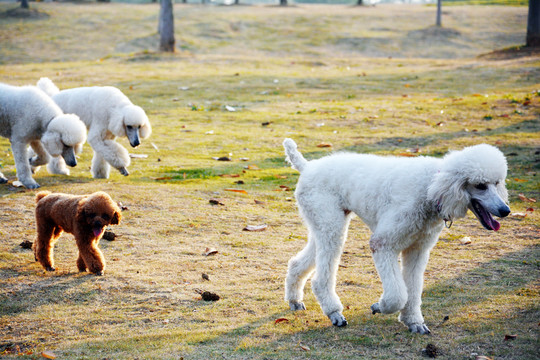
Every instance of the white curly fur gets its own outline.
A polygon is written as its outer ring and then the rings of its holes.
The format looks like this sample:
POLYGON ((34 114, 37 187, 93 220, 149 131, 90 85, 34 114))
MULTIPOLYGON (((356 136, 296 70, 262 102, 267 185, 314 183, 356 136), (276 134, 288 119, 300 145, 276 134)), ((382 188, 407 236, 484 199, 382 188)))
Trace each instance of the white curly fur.
POLYGON ((464 216, 470 207, 486 229, 498 230, 499 225, 489 213, 501 217, 509 214, 505 184, 507 166, 505 157, 496 147, 483 144, 448 153, 444 158, 422 157, 410 158, 384 157, 363 154, 339 153, 308 162, 298 151, 293 140, 287 138, 284 143, 287 159, 301 172, 295 193, 300 213, 308 229, 308 242, 304 249, 289 261, 285 290, 285 297, 293 310, 306 309, 302 302, 305 283, 312 273, 312 289, 323 311, 336 326, 343 326, 348 323, 342 314, 343 307, 335 290, 337 270, 352 212, 357 214, 368 226, 372 232, 370 243, 373 258, 383 286, 383 294, 378 303, 372 306, 373 313, 400 313, 399 319, 414 333, 429 333, 420 309, 424 270, 427 264, 430 250, 434 246, 445 223, 464 216), (401 254, 401 269, 398 259, 401 254))
MULTIPOLYGON (((151 126, 147 116, 143 109, 135 105, 117 88, 108 86, 102 87, 83 87, 64 90, 60 91, 49 78, 42 78, 37 82, 38 87, 49 94, 63 111, 76 113, 86 125, 88 129, 88 142, 94 151, 91 169, 94 178, 109 178, 110 164, 124 175, 128 175, 127 167, 131 164, 128 151, 115 141, 116 137, 128 137, 131 145, 135 147, 140 144, 140 139, 148 138, 151 133, 151 126)), ((47 168, 54 173, 59 166, 58 162, 51 162, 47 168)))
MULTIPOLYGON (((40 186, 32 177, 31 166, 43 165, 49 161, 51 155, 55 157, 68 156, 71 167, 76 165, 75 154, 82 146, 86 140, 86 127, 76 115, 63 113, 61 109, 45 93, 34 86, 13 86, 5 84, 0 84, 0 135, 10 140, 16 167, 18 179, 28 188, 36 188, 40 186), (32 156, 29 161, 28 144, 33 150, 32 156)), ((0 179, 5 179, 0 172, 0 179)))

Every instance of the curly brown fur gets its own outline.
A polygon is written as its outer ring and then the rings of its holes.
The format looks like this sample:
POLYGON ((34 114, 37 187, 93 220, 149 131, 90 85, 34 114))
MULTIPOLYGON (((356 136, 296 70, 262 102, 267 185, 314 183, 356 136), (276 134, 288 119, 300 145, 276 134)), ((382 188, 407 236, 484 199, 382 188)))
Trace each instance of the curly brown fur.
POLYGON ((103 275, 105 268, 105 260, 97 245, 102 236, 105 226, 119 224, 122 216, 119 208, 107 193, 99 191, 92 194, 79 196, 43 191, 36 194, 36 215, 37 237, 33 247, 36 260, 48 271, 54 271, 53 246, 63 231, 74 235, 79 251, 77 266, 80 272, 88 271, 97 275, 103 275))

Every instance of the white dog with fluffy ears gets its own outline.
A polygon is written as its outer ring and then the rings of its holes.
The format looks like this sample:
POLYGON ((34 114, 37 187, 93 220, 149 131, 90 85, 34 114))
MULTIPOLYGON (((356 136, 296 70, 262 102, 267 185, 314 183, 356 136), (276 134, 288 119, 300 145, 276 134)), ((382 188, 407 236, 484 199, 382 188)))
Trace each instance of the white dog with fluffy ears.
MULTIPOLYGON (((88 141, 94 152, 91 169, 92 174, 94 178, 109 178, 110 165, 117 169, 122 175, 129 175, 127 168, 130 164, 130 159, 128 151, 115 141, 116 137, 127 137, 131 146, 136 147, 140 145, 140 140, 149 137, 151 133, 151 127, 148 117, 142 108, 133 104, 119 89, 109 86, 80 87, 60 91, 50 79, 42 78, 38 81, 37 86, 51 96, 63 111, 77 114, 86 125, 88 129, 88 141)), ((49 172, 56 173, 63 167, 57 162, 51 162, 48 167, 49 172)))
POLYGON ((425 334, 430 333, 421 311, 421 298, 424 274, 430 251, 436 243, 445 223, 450 224, 454 220, 465 216, 469 208, 486 229, 497 231, 501 225, 491 216, 505 217, 510 213, 505 185, 507 165, 504 155, 495 147, 483 144, 448 153, 444 158, 422 157, 409 158, 383 157, 365 154, 339 153, 308 162, 298 150, 294 140, 286 139, 283 144, 289 161, 300 174, 295 194, 300 212, 309 231, 308 242, 304 249, 289 261, 285 290, 285 297, 292 310, 304 310, 303 289, 308 278, 313 272, 312 289, 323 311, 337 327, 348 324, 342 313, 343 307, 336 292, 336 275, 351 216, 354 212, 366 223, 372 232, 370 247, 377 271, 382 281, 383 293, 379 301, 371 306, 372 313, 388 314, 400 312, 399 320, 405 324, 411 332, 425 334), (401 254, 401 269, 398 259, 401 254))
MULTIPOLYGON (((86 127, 75 114, 64 114, 60 108, 45 93, 34 86, 13 86, 5 84, 0 84, 0 135, 9 139, 11 144, 18 179, 24 186, 30 189, 38 188, 39 184, 32 178, 32 168, 45 164, 50 161, 50 155, 63 159, 63 163, 73 167, 77 165, 75 153, 80 151, 86 139, 86 127), (30 155, 27 151, 29 144, 34 152, 30 155)), ((0 173, 0 183, 4 183, 8 180, 0 173)))

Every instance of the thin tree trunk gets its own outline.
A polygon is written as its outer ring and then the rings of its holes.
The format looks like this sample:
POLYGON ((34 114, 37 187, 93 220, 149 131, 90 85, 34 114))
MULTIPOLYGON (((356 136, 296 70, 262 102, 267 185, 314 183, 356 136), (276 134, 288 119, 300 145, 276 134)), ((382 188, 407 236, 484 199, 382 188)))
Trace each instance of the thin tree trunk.
POLYGON ((280 6, 287 6, 288 4, 287 5, 287 0, 280 0, 280 6))
POLYGON ((175 52, 174 21, 172 0, 161 0, 161 4, 159 22, 158 28, 160 35, 160 51, 167 52, 175 52))
POLYGON ((540 1, 536 0, 529 0, 529 4, 528 19, 527 27, 526 46, 536 47, 540 45, 540 1))
POLYGON ((28 9, 29 9, 29 5, 28 0, 21 0, 21 8, 28 9))
POLYGON ((363 0, 358 0, 357 2, 357 6, 362 6, 363 4, 363 0))
POLYGON ((441 27, 442 26, 441 23, 442 4, 442 0, 437 0, 437 10, 436 21, 436 25, 437 27, 441 27))

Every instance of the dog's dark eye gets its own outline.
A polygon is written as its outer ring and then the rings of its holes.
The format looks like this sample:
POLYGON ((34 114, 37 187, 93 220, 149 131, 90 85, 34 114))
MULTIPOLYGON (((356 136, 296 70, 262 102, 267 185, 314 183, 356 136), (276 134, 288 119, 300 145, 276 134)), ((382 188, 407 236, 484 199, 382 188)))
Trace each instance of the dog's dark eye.
POLYGON ((103 213, 102 218, 106 221, 110 220, 110 216, 108 214, 104 214, 103 213))
POLYGON ((479 190, 487 190, 487 185, 483 183, 481 183, 476 185, 475 184, 475 188, 479 190))

